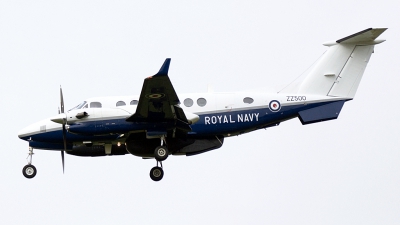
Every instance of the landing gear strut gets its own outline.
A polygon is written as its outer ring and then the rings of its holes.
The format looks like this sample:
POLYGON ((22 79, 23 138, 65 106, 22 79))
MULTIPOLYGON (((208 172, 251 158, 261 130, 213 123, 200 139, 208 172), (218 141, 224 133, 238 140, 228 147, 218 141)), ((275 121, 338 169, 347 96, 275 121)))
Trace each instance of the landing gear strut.
POLYGON ((154 156, 157 161, 157 166, 152 168, 150 171, 150 176, 153 181, 160 181, 163 177, 164 173, 162 167, 162 160, 163 162, 167 158, 169 154, 168 149, 165 144, 165 136, 161 137, 161 145, 156 148, 154 152, 154 156), (158 166, 159 162, 161 166, 161 167, 158 166))
POLYGON ((32 165, 32 157, 34 153, 33 152, 33 148, 29 147, 29 151, 27 159, 29 158, 28 163, 25 167, 24 165, 22 172, 25 177, 29 179, 34 178, 37 172, 37 171, 36 167, 32 165))
POLYGON ((154 156, 157 161, 163 161, 167 158, 169 154, 168 149, 165 144, 166 144, 165 137, 166 136, 163 136, 159 139, 161 139, 161 145, 156 148, 154 152, 154 156))

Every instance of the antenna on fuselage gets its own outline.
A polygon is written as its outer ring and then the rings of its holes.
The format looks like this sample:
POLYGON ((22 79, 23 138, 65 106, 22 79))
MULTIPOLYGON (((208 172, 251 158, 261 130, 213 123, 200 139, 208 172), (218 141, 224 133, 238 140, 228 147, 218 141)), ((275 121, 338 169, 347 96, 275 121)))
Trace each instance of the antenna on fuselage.
POLYGON ((214 91, 213 85, 212 84, 208 84, 208 88, 207 86, 208 93, 213 93, 214 91))

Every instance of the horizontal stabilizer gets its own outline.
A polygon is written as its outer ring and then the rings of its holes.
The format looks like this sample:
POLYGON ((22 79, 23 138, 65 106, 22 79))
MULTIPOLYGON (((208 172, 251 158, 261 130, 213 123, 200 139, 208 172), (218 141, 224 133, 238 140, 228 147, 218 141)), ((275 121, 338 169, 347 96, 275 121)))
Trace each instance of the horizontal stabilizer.
POLYGON ((356 44, 361 43, 359 44, 366 43, 371 43, 387 29, 388 28, 369 28, 351 35, 341 39, 340 39, 335 42, 342 44, 356 44))
POLYGON ((301 111, 298 114, 298 116, 303 125, 319 122, 327 121, 328 120, 337 119, 345 101, 339 101, 317 107, 301 111))

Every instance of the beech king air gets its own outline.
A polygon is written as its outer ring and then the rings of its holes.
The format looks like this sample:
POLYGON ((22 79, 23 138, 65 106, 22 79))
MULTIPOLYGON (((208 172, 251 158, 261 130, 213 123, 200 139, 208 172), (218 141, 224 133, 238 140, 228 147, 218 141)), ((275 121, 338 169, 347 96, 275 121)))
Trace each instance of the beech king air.
POLYGON ((63 93, 60 87, 61 110, 58 115, 35 123, 23 129, 18 133, 18 137, 29 143, 28 164, 23 169, 23 175, 27 178, 33 178, 38 171, 32 164, 33 149, 54 150, 61 152, 63 170, 64 172, 64 152, 77 156, 99 156, 131 154, 143 158, 154 158, 157 165, 150 170, 151 180, 158 181, 164 177, 162 162, 170 155, 182 155, 191 156, 220 148, 226 138, 265 128, 278 126, 281 122, 298 117, 303 125, 330 120, 337 118, 345 102, 353 99, 369 59, 374 50, 374 46, 384 41, 377 39, 387 28, 370 28, 325 45, 329 47, 322 57, 317 61, 303 80, 292 93, 208 93, 176 94, 168 75, 170 59, 166 59, 158 73, 145 79, 139 96, 89 98, 69 111, 64 111, 63 93))

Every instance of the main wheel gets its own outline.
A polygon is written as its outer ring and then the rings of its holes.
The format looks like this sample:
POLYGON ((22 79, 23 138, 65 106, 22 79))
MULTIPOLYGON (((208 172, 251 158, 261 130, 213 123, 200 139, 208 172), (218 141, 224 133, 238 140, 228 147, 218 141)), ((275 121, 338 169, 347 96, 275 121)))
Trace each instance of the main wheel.
POLYGON ((162 168, 160 167, 153 167, 150 171, 150 176, 153 181, 160 181, 163 177, 164 173, 162 168))
POLYGON ((167 159, 169 152, 168 154, 168 150, 166 146, 159 146, 155 149, 154 154, 154 156, 157 161, 165 161, 163 160, 167 159))
POLYGON ((36 170, 35 166, 31 165, 28 165, 24 166, 22 171, 24 176, 29 179, 34 178, 37 172, 37 168, 36 170))

